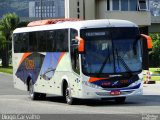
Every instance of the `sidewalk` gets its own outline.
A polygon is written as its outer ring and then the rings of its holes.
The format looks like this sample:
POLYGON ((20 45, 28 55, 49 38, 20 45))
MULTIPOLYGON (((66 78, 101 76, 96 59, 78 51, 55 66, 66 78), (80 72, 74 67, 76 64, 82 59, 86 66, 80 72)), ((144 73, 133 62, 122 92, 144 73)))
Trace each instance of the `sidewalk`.
POLYGON ((160 84, 160 81, 156 81, 156 84, 160 84))

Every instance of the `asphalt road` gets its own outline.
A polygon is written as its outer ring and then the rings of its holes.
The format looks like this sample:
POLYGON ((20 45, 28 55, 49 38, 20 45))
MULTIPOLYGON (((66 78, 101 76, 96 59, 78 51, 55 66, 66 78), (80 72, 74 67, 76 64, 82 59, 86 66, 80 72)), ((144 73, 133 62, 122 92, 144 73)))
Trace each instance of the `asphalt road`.
MULTIPOLYGON (((142 96, 136 96, 128 97, 125 104, 117 104, 113 101, 105 101, 91 100, 87 100, 83 101, 79 100, 79 104, 75 105, 68 105, 64 102, 63 98, 59 97, 52 96, 48 96, 46 100, 42 101, 31 101, 28 96, 28 92, 18 90, 13 87, 13 80, 11 75, 3 74, 0 73, 0 112, 2 115, 5 114, 41 114, 41 118, 46 117, 46 113, 48 118, 48 119, 53 117, 52 115, 54 114, 54 118, 58 118, 56 119, 61 120, 63 119, 68 120, 76 118, 76 120, 85 119, 96 120, 96 117, 98 120, 105 119, 110 119, 114 120, 114 118, 116 119, 123 120, 127 119, 132 120, 139 120, 137 119, 143 120, 141 119, 149 116, 146 115, 150 115, 149 117, 156 117, 156 120, 160 120, 160 88, 160 84, 148 85, 144 85, 144 95, 142 96)), ((0 119, 4 117, 3 115, 0 119)))

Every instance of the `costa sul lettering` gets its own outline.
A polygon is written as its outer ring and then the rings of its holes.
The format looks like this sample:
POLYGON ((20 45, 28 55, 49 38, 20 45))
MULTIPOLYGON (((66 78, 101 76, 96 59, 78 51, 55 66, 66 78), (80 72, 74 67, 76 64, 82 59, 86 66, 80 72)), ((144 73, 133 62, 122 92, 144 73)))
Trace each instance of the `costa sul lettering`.
POLYGON ((25 60, 25 65, 27 70, 32 70, 36 67, 35 66, 34 60, 28 59, 25 60))

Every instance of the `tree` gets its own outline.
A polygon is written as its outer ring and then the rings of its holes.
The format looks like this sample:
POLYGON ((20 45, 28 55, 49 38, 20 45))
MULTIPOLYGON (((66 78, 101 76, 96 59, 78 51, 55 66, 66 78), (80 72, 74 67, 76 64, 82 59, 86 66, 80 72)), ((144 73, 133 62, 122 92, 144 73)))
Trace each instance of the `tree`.
POLYGON ((5 46, 6 48, 6 43, 5 45, 6 41, 6 38, 3 33, 4 32, 0 31, 0 49, 4 48, 5 46))
POLYGON ((2 66, 4 67, 8 67, 9 65, 9 56, 8 54, 10 49, 11 51, 11 46, 12 34, 13 30, 17 27, 20 21, 19 17, 14 13, 10 13, 8 14, 7 14, 3 16, 1 21, 0 22, 0 43, 2 43, 2 46, 0 47, 2 56, 2 66))
POLYGON ((154 34, 150 34, 151 37, 153 41, 153 48, 151 52, 150 53, 150 59, 151 63, 150 61, 151 67, 160 67, 160 34, 156 33, 154 34))

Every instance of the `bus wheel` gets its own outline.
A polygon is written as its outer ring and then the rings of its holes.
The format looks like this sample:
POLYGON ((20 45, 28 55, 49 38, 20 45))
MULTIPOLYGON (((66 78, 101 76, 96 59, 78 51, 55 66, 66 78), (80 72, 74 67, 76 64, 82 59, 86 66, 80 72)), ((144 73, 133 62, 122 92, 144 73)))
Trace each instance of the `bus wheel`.
POLYGON ((67 86, 65 91, 65 95, 66 103, 70 105, 72 105, 74 100, 71 96, 71 91, 69 87, 70 86, 67 86))
POLYGON ((115 102, 119 104, 123 104, 125 102, 126 98, 127 97, 117 97, 116 99, 115 97, 115 102))
POLYGON ((33 100, 38 100, 39 94, 35 92, 34 91, 34 87, 31 79, 29 82, 29 95, 32 101, 33 100))

